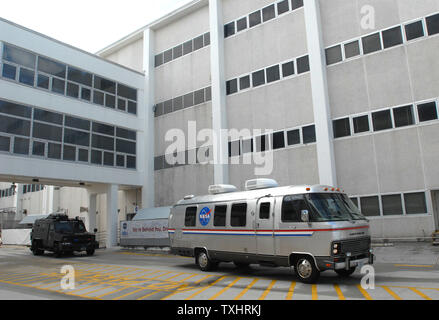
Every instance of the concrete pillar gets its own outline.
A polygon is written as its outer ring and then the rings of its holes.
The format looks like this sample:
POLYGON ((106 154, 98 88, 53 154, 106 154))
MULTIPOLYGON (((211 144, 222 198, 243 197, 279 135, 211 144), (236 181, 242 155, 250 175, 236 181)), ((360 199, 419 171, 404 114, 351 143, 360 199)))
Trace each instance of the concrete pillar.
POLYGON ((222 0, 209 0, 210 27, 211 47, 211 69, 212 91, 212 127, 215 137, 213 149, 214 169, 214 184, 227 184, 229 180, 228 160, 228 135, 221 135, 221 131, 228 128, 227 124, 226 101, 226 86, 224 56, 224 25, 222 13, 222 0))
POLYGON ((155 118, 154 114, 155 98, 155 71, 154 50, 155 32, 148 28, 144 33, 143 67, 145 74, 145 107, 146 130, 144 131, 143 144, 143 150, 145 157, 144 178, 142 190, 142 208, 152 208, 155 204, 154 164, 155 148, 155 118))
POLYGON ((15 206, 16 210, 15 219, 17 221, 21 221, 23 218, 23 185, 19 184, 16 184, 15 206))
POLYGON ((328 90, 325 53, 322 34, 319 0, 305 0, 304 5, 305 19, 311 76, 311 81, 314 115, 316 128, 317 154, 319 171, 320 183, 326 185, 337 186, 337 181, 333 142, 333 129, 332 124, 328 90))
POLYGON ((87 229, 89 232, 93 232, 96 227, 96 221, 97 201, 97 194, 90 194, 89 192, 88 197, 89 202, 88 206, 87 225, 87 229))
POLYGON ((107 211, 106 222, 107 220, 106 229, 107 234, 106 237, 106 248, 116 247, 118 242, 117 235, 118 226, 119 222, 118 211, 118 185, 111 184, 107 186, 106 193, 106 197, 107 211))

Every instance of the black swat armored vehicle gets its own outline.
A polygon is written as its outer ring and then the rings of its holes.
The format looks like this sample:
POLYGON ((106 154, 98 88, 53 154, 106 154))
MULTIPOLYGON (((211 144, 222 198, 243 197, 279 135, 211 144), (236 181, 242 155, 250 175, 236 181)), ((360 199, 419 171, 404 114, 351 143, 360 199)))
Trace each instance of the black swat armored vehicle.
POLYGON ((43 255, 45 250, 52 252, 58 257, 64 254, 73 254, 73 252, 79 252, 84 251, 91 256, 99 246, 95 239, 95 235, 91 233, 87 232, 83 222, 79 218, 71 219, 66 215, 62 214, 50 214, 47 218, 36 220, 31 233, 31 250, 34 255, 43 255))

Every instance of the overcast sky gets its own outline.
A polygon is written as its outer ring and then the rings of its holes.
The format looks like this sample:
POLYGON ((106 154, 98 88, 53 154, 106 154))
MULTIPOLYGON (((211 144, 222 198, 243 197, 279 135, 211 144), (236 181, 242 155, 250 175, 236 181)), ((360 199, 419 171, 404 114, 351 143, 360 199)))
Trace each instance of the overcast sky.
POLYGON ((59 0, 2 0, 0 12, 1 17, 8 20, 89 52, 94 53, 153 21, 187 3, 192 0, 77 0, 73 1, 59 0))

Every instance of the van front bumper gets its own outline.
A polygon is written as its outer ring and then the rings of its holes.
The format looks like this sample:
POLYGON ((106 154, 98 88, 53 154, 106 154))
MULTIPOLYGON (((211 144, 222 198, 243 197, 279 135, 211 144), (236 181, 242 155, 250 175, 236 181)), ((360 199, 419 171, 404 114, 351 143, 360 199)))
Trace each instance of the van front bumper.
POLYGON ((347 256, 339 258, 329 257, 316 257, 317 266, 320 271, 331 270, 344 270, 342 269, 349 270, 355 267, 361 267, 364 265, 372 265, 374 262, 374 256, 372 252, 368 252, 370 253, 349 257, 347 256))

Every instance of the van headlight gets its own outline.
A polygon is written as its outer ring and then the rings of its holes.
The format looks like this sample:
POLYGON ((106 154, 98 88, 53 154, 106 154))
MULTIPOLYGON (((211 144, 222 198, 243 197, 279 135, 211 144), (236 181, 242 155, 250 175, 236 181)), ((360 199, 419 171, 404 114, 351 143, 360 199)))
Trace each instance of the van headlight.
POLYGON ((332 245, 332 254, 335 255, 339 255, 341 251, 341 244, 337 242, 334 242, 332 245))

